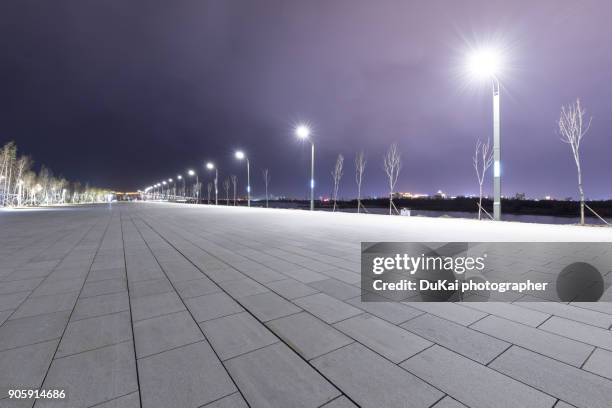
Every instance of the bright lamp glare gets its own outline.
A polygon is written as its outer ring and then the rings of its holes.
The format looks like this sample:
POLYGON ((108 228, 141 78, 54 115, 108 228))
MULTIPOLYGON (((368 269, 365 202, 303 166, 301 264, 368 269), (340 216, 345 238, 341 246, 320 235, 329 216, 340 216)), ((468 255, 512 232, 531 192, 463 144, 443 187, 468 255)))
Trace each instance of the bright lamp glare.
POLYGON ((305 125, 298 125, 295 130, 295 132, 296 136, 302 139, 305 139, 309 137, 310 133, 310 129, 305 125))
POLYGON ((188 174, 191 176, 195 175, 195 172, 192 170, 188 170, 188 174))
POLYGON ((177 178, 179 180, 183 179, 182 178, 182 175, 178 175, 177 178))
POLYGON ((166 181, 163 181, 162 184, 165 185, 167 184, 166 181))
POLYGON ((206 165, 206 168, 210 170, 214 169, 214 164, 210 162, 209 161, 206 165))
POLYGON ((245 156, 244 152, 240 151, 236 151, 235 156, 237 159, 241 160, 245 158, 245 156))
POLYGON ((171 177, 169 180, 168 178, 168 182, 171 182, 169 183, 173 182, 173 180, 171 177))
POLYGON ((468 57, 468 70, 475 76, 483 78, 494 77, 499 74, 501 66, 501 58, 499 53, 496 49, 486 48, 484 49, 476 50, 468 57))

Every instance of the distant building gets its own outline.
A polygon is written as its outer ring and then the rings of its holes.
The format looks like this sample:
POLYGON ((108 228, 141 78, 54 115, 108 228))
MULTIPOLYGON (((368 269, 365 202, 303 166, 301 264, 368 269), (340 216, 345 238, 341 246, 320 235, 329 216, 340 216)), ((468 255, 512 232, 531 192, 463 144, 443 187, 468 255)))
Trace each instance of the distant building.
POLYGON ((517 200, 525 200, 526 198, 526 194, 524 193, 516 193, 514 198, 517 200))
POLYGON ((415 193, 407 192, 397 192, 393 194, 394 198, 403 199, 421 198, 428 197, 428 195, 424 194, 415 193))
POLYGON ((434 196, 435 199, 446 199, 448 198, 447 194, 442 191, 443 190, 438 190, 434 196))

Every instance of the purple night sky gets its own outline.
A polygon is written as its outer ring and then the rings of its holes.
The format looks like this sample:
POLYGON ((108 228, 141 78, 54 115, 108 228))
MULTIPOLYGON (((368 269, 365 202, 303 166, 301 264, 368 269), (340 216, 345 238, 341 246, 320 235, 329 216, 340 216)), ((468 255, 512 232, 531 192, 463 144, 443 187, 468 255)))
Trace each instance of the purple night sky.
MULTIPOLYGON (((468 47, 495 41, 508 53, 507 70, 502 77, 502 133, 503 193, 509 196, 521 191, 530 196, 577 196, 576 173, 569 147, 561 142, 555 128, 561 106, 579 97, 594 121, 582 147, 586 196, 593 199, 610 197, 612 107, 610 89, 612 70, 612 4, 608 1, 365 1, 345 0, 125 1, 47 1, 9 0, 0 4, 0 144, 14 139, 22 151, 69 179, 117 189, 138 189, 196 166, 205 175, 204 161, 215 160, 222 177, 236 173, 243 184, 246 177, 244 165, 233 159, 234 148, 243 148, 250 156, 255 197, 263 191, 261 168, 270 167, 271 193, 307 197, 310 147, 294 138, 291 126, 302 120, 312 123, 317 151, 317 194, 330 195, 332 165, 338 152, 345 155, 345 173, 339 195, 349 197, 356 193, 352 158, 362 148, 368 156, 364 185, 365 195, 385 194, 382 154, 393 141, 399 143, 404 163, 397 190, 431 194, 440 189, 452 195, 476 193, 477 184, 471 162, 475 141, 492 133, 490 87, 467 85, 461 71, 468 47)), ((487 193, 492 190, 491 177, 486 178, 487 193)))

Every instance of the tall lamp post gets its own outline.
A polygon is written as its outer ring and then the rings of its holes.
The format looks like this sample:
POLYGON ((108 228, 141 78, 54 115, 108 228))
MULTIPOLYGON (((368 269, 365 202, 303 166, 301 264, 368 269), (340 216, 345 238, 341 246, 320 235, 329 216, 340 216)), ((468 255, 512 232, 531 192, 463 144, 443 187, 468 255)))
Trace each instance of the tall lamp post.
POLYGON ((215 190, 215 205, 218 205, 218 169, 212 162, 208 162, 205 167, 209 170, 215 170, 214 186, 215 190))
POLYGON ((170 195, 170 191, 173 191, 176 187, 176 183, 174 183, 174 186, 173 190, 170 190, 170 183, 173 183, 173 179, 171 178, 169 178, 168 180, 169 186, 168 184, 169 197, 170 195))
POLYGON ((193 177, 195 174, 196 180, 196 186, 198 187, 198 191, 194 192, 193 190, 192 193, 195 193, 196 197, 196 204, 199 203, 199 177, 197 173, 193 170, 191 169, 189 170, 188 171, 188 175, 193 177))
POLYGON ((474 52, 469 56, 468 63, 468 68, 473 75, 479 78, 490 80, 492 85, 493 107, 493 191, 494 195, 493 210, 493 215, 495 220, 501 220, 501 162, 500 129, 500 83, 498 77, 501 66, 501 58, 499 53, 493 49, 482 49, 474 52))
POLYGON ((249 160, 246 156, 243 151, 238 151, 235 153, 235 157, 239 160, 241 160, 246 159, 247 169, 247 197, 248 207, 250 207, 251 200, 251 196, 250 175, 250 165, 249 160))
POLYGON ((314 143, 310 137, 310 130, 308 126, 304 125, 298 125, 295 130, 295 133, 297 137, 303 140, 308 140, 311 144, 311 167, 310 190, 310 210, 313 211, 314 209, 314 183, 315 185, 314 176, 314 158, 315 150, 314 143))
MULTIPOLYGON (((162 181, 162 200, 164 196, 164 189, 163 185, 164 187, 167 183, 166 181, 162 181)), ((166 196, 168 195, 168 191, 166 189, 166 196)))
POLYGON ((184 200, 185 188, 185 180, 183 178, 181 174, 180 174, 178 175, 177 176, 177 180, 182 180, 183 185, 182 192, 182 194, 181 196, 184 200))

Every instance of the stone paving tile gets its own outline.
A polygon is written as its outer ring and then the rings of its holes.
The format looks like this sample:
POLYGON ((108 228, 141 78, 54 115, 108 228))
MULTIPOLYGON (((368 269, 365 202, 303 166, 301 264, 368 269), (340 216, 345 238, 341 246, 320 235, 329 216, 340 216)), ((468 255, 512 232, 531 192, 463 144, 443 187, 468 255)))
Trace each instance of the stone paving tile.
POLYGON ((290 278, 297 280, 303 283, 308 283, 328 279, 329 277, 320 273, 304 268, 297 268, 293 267, 295 268, 290 268, 282 271, 282 273, 290 278))
POLYGON ((400 324, 423 314, 424 312, 410 307, 398 302, 392 302, 379 296, 372 294, 366 294, 364 297, 370 301, 361 301, 361 295, 347 300, 345 302, 378 317, 388 321, 394 324, 400 324))
POLYGON ((71 319, 73 321, 108 314, 129 310, 129 300, 127 291, 117 293, 92 297, 78 300, 74 309, 71 319))
POLYGON ((107 315, 75 321, 69 323, 60 343, 56 356, 57 358, 123 342, 132 339, 132 332, 129 312, 119 312, 119 313, 107 315))
POLYGON ((309 360, 349 344, 354 341, 339 331, 308 313, 303 312, 273 320, 267 323, 268 327, 273 330, 275 334, 285 341, 289 346, 305 358, 309 360))
POLYGON ((122 343, 54 360, 43 385, 43 389, 65 389, 67 398, 63 400, 38 400, 36 406, 51 407, 65 407, 69 408, 88 407, 138 390, 138 386, 133 348, 131 341, 122 343))
POLYGON ((185 307, 175 291, 139 297, 138 297, 131 300, 132 315, 133 320, 136 321, 172 313, 185 310, 185 307))
POLYGON ((142 404, 142 408, 198 407, 219 399, 236 391, 235 387, 211 348, 205 341, 188 345, 138 360, 138 368, 140 383, 142 404))
POLYGON ((134 323, 133 328, 134 332, 137 358, 141 358, 174 348, 197 342, 204 340, 204 336, 191 316, 187 311, 184 311, 138 321, 134 323))
POLYGON ((267 287, 282 296, 288 299, 293 299, 317 293, 319 291, 315 289, 294 279, 284 279, 265 284, 267 287))
POLYGON ((592 352, 594 348, 586 344, 582 343, 518 323, 513 322, 493 316, 489 316, 470 326, 470 327, 481 332, 545 355, 578 367, 580 367, 592 352))
POLYGON ((10 319, 15 319, 63 311, 68 311, 72 310, 76 302, 78 296, 78 292, 72 292, 55 295, 48 295, 36 297, 31 297, 21 304, 10 319))
POLYGON ((266 287, 249 278, 240 279, 222 282, 218 284, 232 297, 236 299, 249 296, 267 292, 269 291, 266 287))
POLYGON ((481 319, 487 314, 464 306, 452 303, 417 302, 405 302, 409 306, 462 325, 467 326, 481 319))
POLYGON ((553 407, 556 408, 576 408, 576 407, 567 403, 563 401, 559 400, 555 406, 553 407))
POLYGON ((612 382, 601 377, 516 346, 512 347, 491 363, 490 367, 520 381, 580 408, 609 408, 612 391, 612 382))
POLYGON ((612 350, 612 331, 595 327, 581 323, 558 317, 553 317, 540 326, 541 329, 567 337, 608 350, 612 350))
POLYGON ((142 280, 134 282, 129 282, 129 293, 131 298, 135 298, 152 295, 160 294, 168 292, 173 292, 174 290, 170 282, 167 278, 163 277, 163 278, 147 280, 142 280))
POLYGON ((81 278, 65 278, 53 280, 46 280, 32 292, 31 297, 47 296, 52 295, 62 294, 80 291, 86 278, 83 277, 81 278))
POLYGON ((285 408, 290 407, 318 407, 331 400, 341 394, 330 383, 282 343, 277 343, 231 359, 226 362, 227 369, 249 403, 253 407, 285 408))
POLYGON ((557 316, 607 329, 612 326, 612 315, 607 314, 594 311, 561 303, 553 302, 544 302, 522 301, 515 304, 521 307, 537 310, 546 313, 557 316))
POLYGON ((236 392, 236 393, 230 395, 222 398, 218 400, 206 405, 201 408, 248 408, 248 406, 240 394, 240 393, 236 392))
POLYGON ((220 292, 192 298, 184 300, 187 306, 197 322, 201 322, 237 313, 244 311, 244 309, 230 297, 224 293, 220 292))
POLYGON ((50 314, 30 317, 6 321, 0 328, 0 351, 12 348, 60 338, 69 318, 69 312, 58 312, 50 314))
POLYGON ((181 297, 185 299, 213 293, 222 291, 221 289, 208 278, 203 276, 200 278, 195 280, 185 281, 175 283, 176 289, 181 297))
POLYGON ((404 328, 426 339, 474 360, 486 365, 510 346, 508 343, 458 324, 450 322, 432 315, 424 314, 401 325, 404 328))
POLYGON ((200 324, 204 333, 221 360, 226 360, 268 345, 278 342, 278 338, 271 333, 265 326, 260 323, 247 312, 243 312, 220 318, 204 322, 200 324))
POLYGON ((52 340, 44 342, 0 352, 0 394, 0 398, 6 397, 9 389, 38 389, 42 383, 44 377, 49 367, 59 340, 52 340))
POLYGON ((294 300, 294 303, 318 317, 327 323, 331 324, 362 313, 362 311, 342 301, 336 299, 326 294, 320 293, 300 298, 294 300))
POLYGON ((596 349, 584 365, 583 369, 597 374, 612 380, 612 352, 606 350, 600 349, 596 349))
POLYGON ((497 302, 466 302, 465 306, 479 310, 483 312, 487 313, 510 320, 530 326, 536 327, 550 317, 550 314, 544 313, 534 310, 522 308, 514 304, 497 302))
POLYGON ((368 314, 362 314, 334 324, 334 327, 376 352, 395 363, 398 363, 418 353, 433 344, 429 341, 402 328, 387 322, 381 319, 368 314))
POLYGON ((26 279, 7 282, 0 282, 0 295, 9 294, 13 294, 19 292, 31 291, 35 289, 43 280, 43 278, 36 278, 32 279, 26 279))
POLYGON ((87 278, 87 282, 92 282, 110 279, 125 279, 126 271, 124 267, 119 268, 100 270, 92 270, 89 274, 87 278))
POLYGON ((245 270, 241 270, 242 273, 247 276, 263 284, 264 284, 284 279, 288 278, 281 273, 272 270, 267 268, 248 268, 245 270))
POLYGON ((134 392, 129 394, 95 406, 95 408, 140 408, 140 398, 138 392, 134 392))
POLYGON ((390 408, 424 408, 429 407, 443 396, 442 393, 423 381, 358 343, 353 343, 342 348, 312 360, 313 365, 319 370, 339 388, 360 406, 366 408, 370 407, 377 408, 381 407, 390 408))
POLYGON ((26 292, 20 292, 9 294, 4 294, 0 295, 0 311, 4 311, 17 309, 22 302, 29 296, 30 292, 28 291, 26 292))
POLYGON ((513 408, 517 407, 544 408, 549 408, 554 405, 555 399, 524 384, 444 348, 436 345, 400 364, 403 368, 416 375, 466 405, 473 408, 513 408))
POLYGON ((302 310, 273 292, 268 292, 245 297, 240 299, 241 304, 259 319, 264 322, 300 312, 302 310))
POLYGON ((325 280, 312 282, 308 285, 337 299, 341 300, 345 300, 357 296, 361 294, 361 289, 355 286, 339 281, 335 279, 327 279, 325 280))
POLYGON ((238 271, 234 269, 227 267, 215 269, 206 269, 206 275, 216 283, 238 279, 244 279, 245 275, 238 271))
POLYGON ((122 279, 112 279, 100 281, 90 282, 86 282, 82 290, 80 297, 82 298, 101 295, 106 294, 115 293, 126 290, 127 287, 125 279, 121 278, 122 279))

